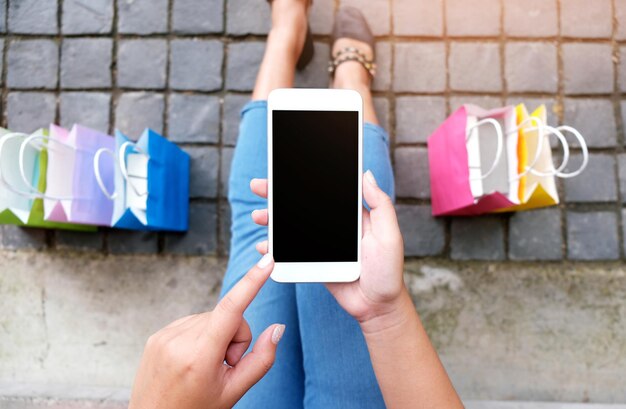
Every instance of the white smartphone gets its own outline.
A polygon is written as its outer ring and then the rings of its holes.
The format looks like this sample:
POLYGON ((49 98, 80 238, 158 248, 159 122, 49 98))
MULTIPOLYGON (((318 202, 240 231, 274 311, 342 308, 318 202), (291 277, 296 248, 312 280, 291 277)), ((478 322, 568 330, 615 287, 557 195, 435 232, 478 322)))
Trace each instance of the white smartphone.
POLYGON ((276 262, 271 278, 279 282, 350 282, 359 279, 361 268, 362 196, 362 99, 358 92, 350 90, 322 89, 278 89, 270 93, 268 100, 268 186, 269 250, 276 262))

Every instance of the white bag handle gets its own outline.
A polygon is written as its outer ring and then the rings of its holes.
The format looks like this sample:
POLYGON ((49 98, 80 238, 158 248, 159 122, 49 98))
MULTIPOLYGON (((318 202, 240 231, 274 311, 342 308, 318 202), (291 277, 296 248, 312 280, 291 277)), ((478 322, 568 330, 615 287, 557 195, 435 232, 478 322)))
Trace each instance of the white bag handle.
POLYGON ((518 133, 522 130, 525 125, 531 122, 535 122, 535 127, 528 130, 537 130, 538 134, 538 145, 535 154, 534 158, 530 165, 527 165, 524 171, 510 181, 515 181, 519 180, 528 174, 532 168, 534 168, 539 160, 543 149, 544 139, 544 125, 542 120, 536 117, 529 117, 522 121, 519 125, 515 130, 510 132, 509 134, 518 133))
MULTIPOLYGON (((8 189, 14 193, 27 198, 31 199, 35 199, 39 198, 39 195, 17 189, 13 186, 3 177, 2 173, 1 164, 1 159, 0 162, 0 183, 8 189)), ((0 138, 0 159, 2 154, 1 153, 4 148, 6 142, 11 139, 21 137, 26 137, 30 136, 24 133, 15 132, 11 132, 4 135, 0 138)), ((31 182, 26 182, 26 185, 32 188, 31 182)), ((21 164, 20 168, 24 167, 21 164)), ((22 169, 19 170, 22 171, 22 169)))
POLYGON ((568 173, 560 172, 565 168, 561 169, 559 168, 557 171, 556 176, 562 178, 571 178, 577 176, 582 173, 587 166, 589 159, 589 155, 588 148, 583 136, 579 131, 572 127, 568 126, 560 126, 556 130, 572 133, 578 140, 582 150, 583 157, 583 161, 580 167, 575 171, 568 173))
MULTIPOLYGON (((558 168, 555 168, 553 162, 552 165, 553 170, 549 172, 544 172, 538 171, 533 168, 530 169, 529 172, 536 176, 541 177, 547 177, 556 176, 566 167, 569 162, 570 156, 570 152, 569 145, 565 137, 562 132, 560 132, 559 128, 555 128, 550 126, 543 126, 547 131, 546 136, 553 134, 557 137, 562 147, 563 151, 563 158, 562 162, 558 168)), ((528 130, 536 130, 534 127, 528 130)))
POLYGON ((99 166, 100 162, 100 158, 103 153, 109 154, 113 159, 115 164, 115 153, 109 149, 105 148, 101 148, 96 151, 94 156, 93 165, 94 174, 96 178, 97 183, 102 192, 108 199, 113 200, 118 196, 118 192, 111 193, 108 191, 104 183, 101 175, 99 166))
POLYGON ((470 180, 484 180, 494 172, 502 156, 503 151, 504 139, 502 129, 498 121, 492 118, 487 118, 473 124, 468 130, 466 138, 466 143, 471 138, 473 130, 477 128, 486 124, 491 124, 495 128, 497 135, 498 140, 496 154, 494 161, 490 169, 484 174, 479 177, 470 178, 470 180))
POLYGON ((132 188, 138 196, 146 196, 149 192, 140 192, 129 178, 126 165, 125 156, 126 151, 130 145, 135 151, 136 151, 144 155, 150 159, 149 155, 139 148, 133 143, 129 141, 125 141, 119 148, 117 157, 117 161, 115 161, 116 157, 114 152, 106 148, 102 148, 96 151, 93 164, 95 177, 99 187, 105 196, 111 200, 113 200, 118 197, 118 192, 110 193, 104 184, 99 167, 100 158, 103 153, 106 153, 113 157, 114 161, 119 165, 121 173, 124 179, 132 188))
MULTIPOLYGON (((75 147, 64 142, 53 140, 48 136, 38 133, 29 136, 23 141, 20 147, 18 159, 18 164, 21 178, 25 185, 31 190, 31 194, 34 194, 36 198, 38 198, 61 201, 62 200, 73 200, 73 197, 64 197, 48 195, 39 191, 36 187, 32 186, 26 175, 25 171, 24 160, 26 147, 34 141, 37 140, 46 140, 48 144, 52 141, 71 149, 75 149, 75 147)), ((41 151, 44 147, 40 146, 35 148, 41 151)))

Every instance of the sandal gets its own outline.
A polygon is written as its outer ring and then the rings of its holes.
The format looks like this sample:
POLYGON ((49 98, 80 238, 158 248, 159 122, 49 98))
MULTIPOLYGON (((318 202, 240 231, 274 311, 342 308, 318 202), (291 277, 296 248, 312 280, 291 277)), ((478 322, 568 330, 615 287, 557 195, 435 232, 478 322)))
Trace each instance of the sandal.
MULTIPOLYGON (((373 54, 375 49, 375 39, 365 18, 357 8, 353 7, 342 7, 337 13, 331 38, 333 45, 339 38, 347 38, 367 43, 371 47, 373 54)), ((360 63, 366 70, 373 79, 376 73, 376 65, 374 61, 374 56, 371 60, 367 58, 364 52, 354 47, 346 47, 336 52, 333 56, 331 50, 331 60, 329 64, 328 70, 332 78, 338 66, 347 61, 355 61, 360 63)))
MULTIPOLYGON (((296 70, 303 70, 310 63, 313 58, 314 54, 314 46, 312 33, 310 29, 310 25, 307 23, 307 31, 304 44, 303 49, 299 58, 296 64, 296 70)), ((313 0, 308 0, 308 8, 312 7, 313 0)), ((267 0, 269 4, 273 0, 267 0)))

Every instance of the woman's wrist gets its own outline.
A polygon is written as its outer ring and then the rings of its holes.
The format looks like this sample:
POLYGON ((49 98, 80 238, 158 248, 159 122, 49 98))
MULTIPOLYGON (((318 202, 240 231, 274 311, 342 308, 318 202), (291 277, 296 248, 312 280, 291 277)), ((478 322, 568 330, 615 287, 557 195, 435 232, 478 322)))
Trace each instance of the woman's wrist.
POLYGON ((407 289, 403 286, 401 293, 393 301, 381 308, 380 312, 367 317, 359 321, 360 326, 363 333, 366 338, 370 337, 374 337, 385 334, 397 328, 401 328, 417 317, 417 313, 407 289))

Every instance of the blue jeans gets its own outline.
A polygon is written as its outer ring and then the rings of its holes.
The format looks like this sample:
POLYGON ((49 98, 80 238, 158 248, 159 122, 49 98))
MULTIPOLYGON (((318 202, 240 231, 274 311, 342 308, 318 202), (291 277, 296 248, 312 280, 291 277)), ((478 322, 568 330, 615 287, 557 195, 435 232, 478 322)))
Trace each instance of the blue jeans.
MULTIPOLYGON (((267 375, 244 396, 236 408, 274 408, 279 409, 318 408, 364 409, 385 407, 373 370, 365 341, 357 322, 342 309, 322 284, 280 284, 269 279, 244 315, 255 339, 265 328, 274 323, 286 324, 286 332, 278 347, 276 362, 267 375)), ((222 296, 260 259, 254 244, 267 239, 267 228, 253 223, 250 215, 253 210, 267 207, 266 200, 252 194, 249 185, 251 178, 267 178, 267 101, 251 101, 242 109, 239 136, 230 174, 229 197, 232 215, 230 257, 223 283, 222 296)), ((379 125, 364 124, 363 158, 364 168, 372 171, 382 189, 394 198, 394 180, 389 156, 388 135, 379 125)))

